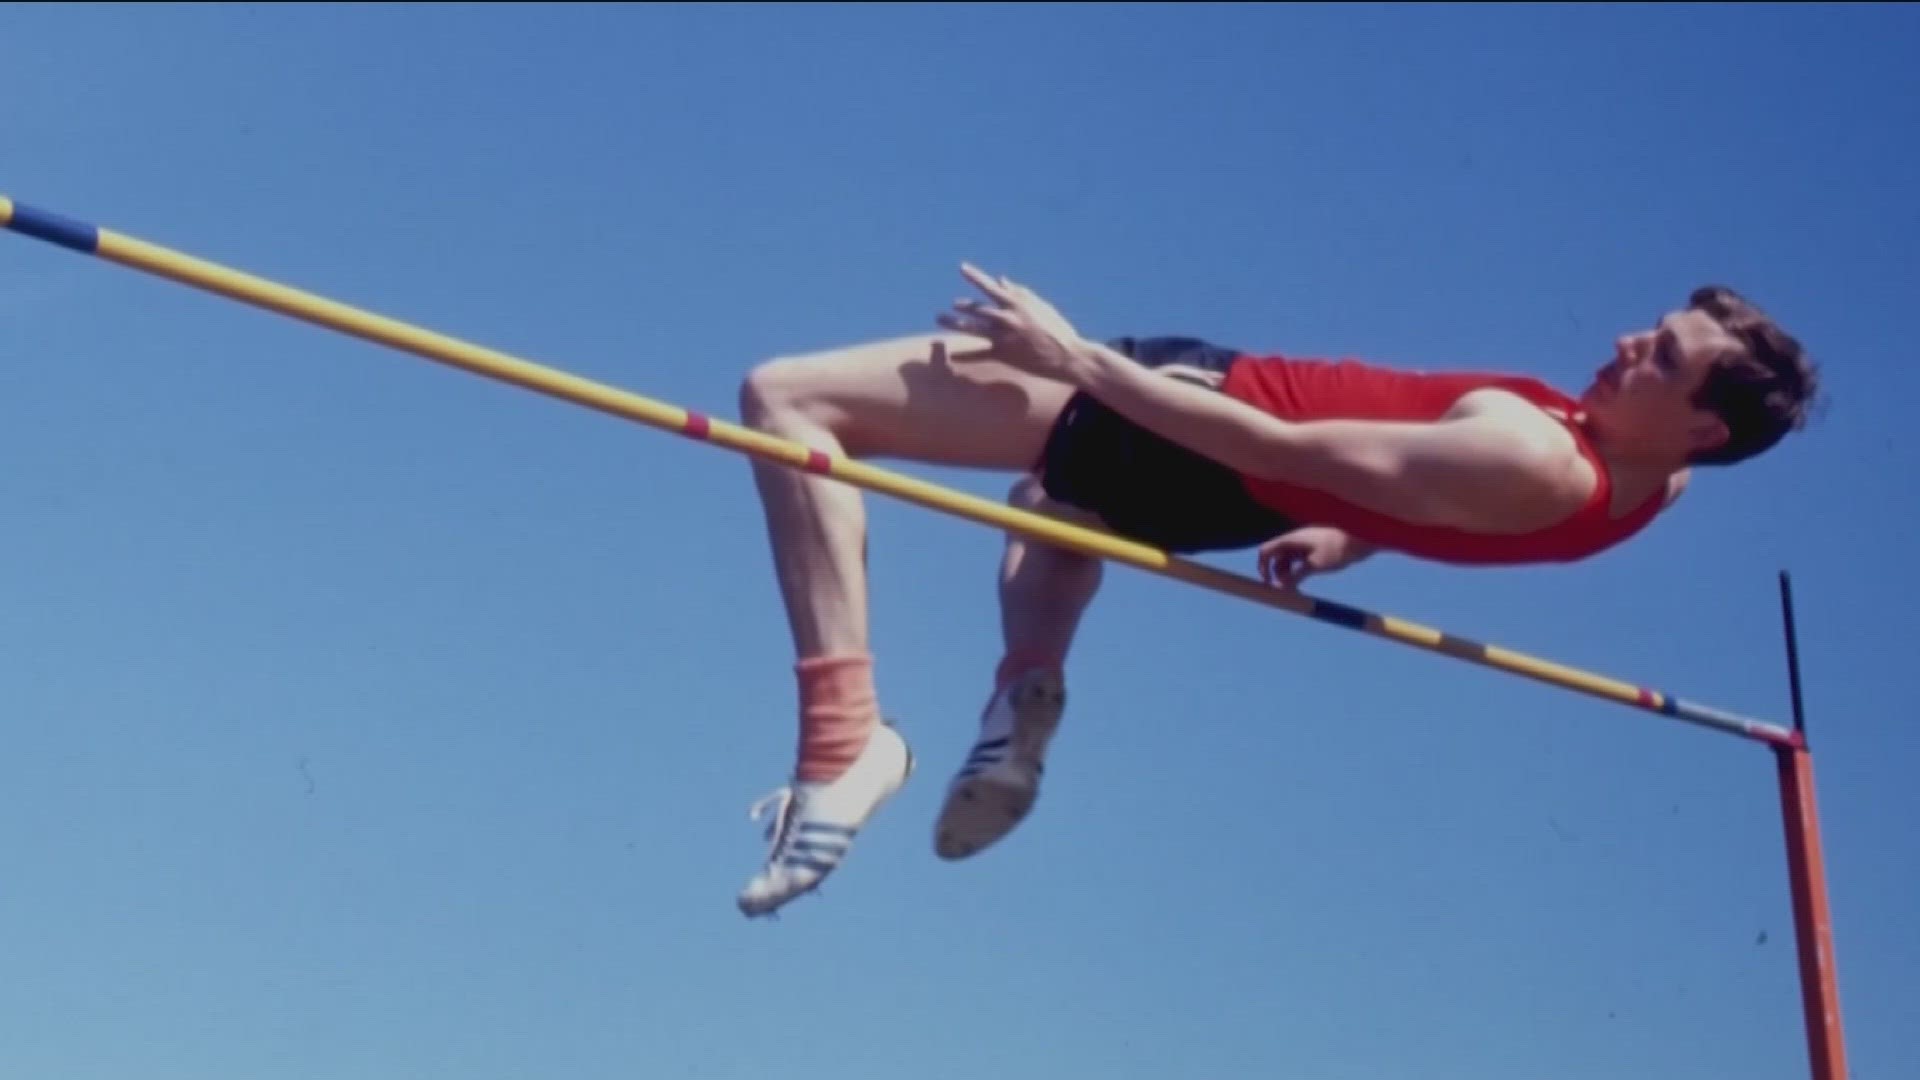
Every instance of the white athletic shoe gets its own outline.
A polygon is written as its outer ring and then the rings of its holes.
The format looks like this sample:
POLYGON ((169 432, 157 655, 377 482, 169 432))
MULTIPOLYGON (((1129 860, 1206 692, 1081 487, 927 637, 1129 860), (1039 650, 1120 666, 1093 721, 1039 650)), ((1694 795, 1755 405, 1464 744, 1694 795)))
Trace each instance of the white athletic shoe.
POLYGON ((845 859, 857 834, 877 808, 903 786, 914 768, 913 756, 903 737, 885 721, 876 724, 862 753, 841 777, 829 782, 792 782, 756 802, 749 814, 757 822, 771 806, 778 804, 767 830, 770 847, 764 867, 741 891, 736 900, 742 913, 750 917, 770 915, 786 903, 815 889, 845 859))
POLYGON ((951 782, 935 828, 935 852, 942 859, 955 860, 973 856, 1009 834, 1027 815, 1036 801, 1048 746, 1058 727, 1065 705, 1064 681, 1057 671, 1034 670, 1015 677, 990 700, 982 717, 980 734, 968 758, 951 782))

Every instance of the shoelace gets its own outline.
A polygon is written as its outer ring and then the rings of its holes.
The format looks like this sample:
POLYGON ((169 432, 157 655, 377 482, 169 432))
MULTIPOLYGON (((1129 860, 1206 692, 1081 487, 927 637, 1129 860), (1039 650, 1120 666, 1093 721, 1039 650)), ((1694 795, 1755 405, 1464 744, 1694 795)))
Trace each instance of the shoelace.
POLYGON ((790 786, 784 786, 770 793, 754 803, 749 812, 750 820, 758 821, 765 816, 770 805, 778 803, 778 809, 767 826, 764 834, 769 843, 768 860, 770 864, 778 862, 786 842, 791 834, 792 812, 795 794, 790 786))

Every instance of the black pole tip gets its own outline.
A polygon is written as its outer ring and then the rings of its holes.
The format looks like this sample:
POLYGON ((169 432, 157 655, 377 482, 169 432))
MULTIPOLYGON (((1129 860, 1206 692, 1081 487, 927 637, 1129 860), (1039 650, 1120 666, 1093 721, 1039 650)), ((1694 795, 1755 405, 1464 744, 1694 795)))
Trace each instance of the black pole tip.
POLYGON ((1789 572, 1784 568, 1779 571, 1779 582, 1794 730, 1805 738, 1805 719, 1791 583, 1789 572))

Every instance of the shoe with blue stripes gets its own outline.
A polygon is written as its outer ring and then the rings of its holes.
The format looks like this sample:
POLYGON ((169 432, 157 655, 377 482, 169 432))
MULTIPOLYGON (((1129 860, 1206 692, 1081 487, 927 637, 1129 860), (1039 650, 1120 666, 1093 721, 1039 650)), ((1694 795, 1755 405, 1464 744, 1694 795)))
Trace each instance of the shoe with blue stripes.
POLYGON ((1061 720, 1065 703, 1064 681, 1057 670, 1035 670, 1013 677, 990 701, 982 717, 980 735, 950 784, 935 827, 935 853, 943 859, 956 860, 973 856, 1012 832, 1027 817, 1037 798, 1047 750, 1061 720))
POLYGON ((794 782, 769 794, 754 805, 749 815, 756 821, 774 811, 766 831, 770 846, 765 865, 736 898, 742 914, 752 917, 771 915, 788 902, 812 891, 845 860, 858 833, 875 811, 905 784, 915 764, 904 738, 889 724, 877 722, 862 753, 842 775, 830 782, 794 782))

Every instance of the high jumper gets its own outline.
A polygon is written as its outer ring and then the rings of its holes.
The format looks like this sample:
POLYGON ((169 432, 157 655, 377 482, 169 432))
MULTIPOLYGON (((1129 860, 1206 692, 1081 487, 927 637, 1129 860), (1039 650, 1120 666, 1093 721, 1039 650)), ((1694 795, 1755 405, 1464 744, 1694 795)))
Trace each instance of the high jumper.
MULTIPOLYGON (((1625 332, 1578 398, 1522 373, 1409 371, 1371 364, 1247 352, 1189 336, 1089 340, 1032 289, 963 265, 982 298, 963 298, 936 319, 942 331, 759 363, 743 380, 740 404, 745 425, 835 459, 888 458, 1017 473, 1008 499, 1014 506, 1125 536, 1176 554, 1255 549, 1262 578, 1281 590, 1384 550, 1444 564, 1489 566, 1573 562, 1595 556, 1639 534, 1684 492, 1693 468, 1746 462, 1804 425, 1820 376, 1798 341, 1747 299, 1727 286, 1703 285, 1649 326, 1625 332)), ((861 491, 826 476, 761 459, 752 465, 792 639, 799 702, 797 759, 790 781, 755 807, 774 810, 765 862, 736 897, 743 914, 763 916, 817 887, 846 858, 861 827, 906 782, 914 760, 900 732, 880 719, 868 633, 867 538, 861 491)), ((1003 838, 1030 813, 1065 702, 1064 659, 1103 574, 1101 558, 1010 532, 999 573, 1003 648, 973 748, 950 781, 932 835, 940 858, 965 859, 1003 838)))

